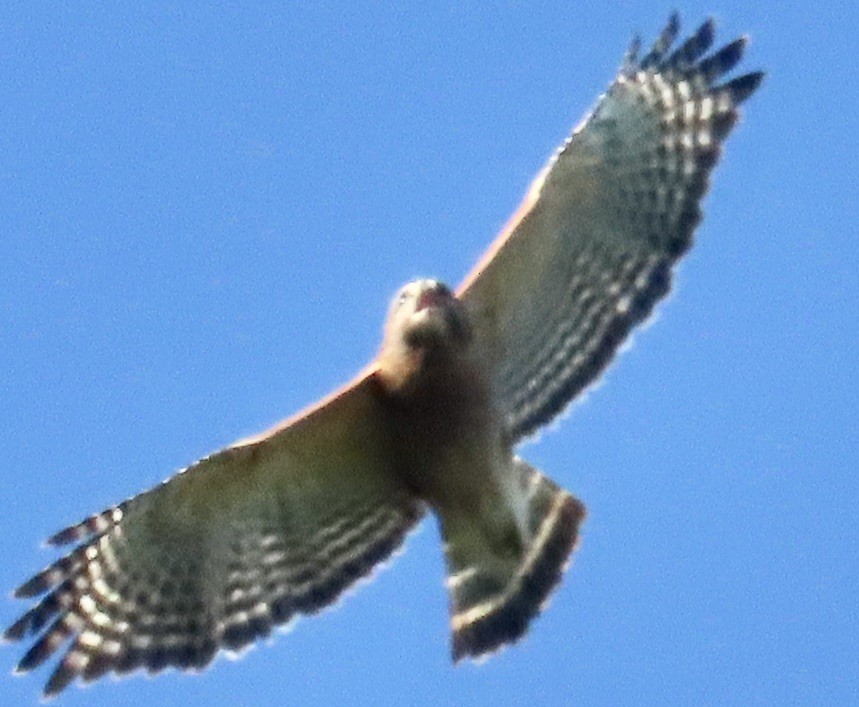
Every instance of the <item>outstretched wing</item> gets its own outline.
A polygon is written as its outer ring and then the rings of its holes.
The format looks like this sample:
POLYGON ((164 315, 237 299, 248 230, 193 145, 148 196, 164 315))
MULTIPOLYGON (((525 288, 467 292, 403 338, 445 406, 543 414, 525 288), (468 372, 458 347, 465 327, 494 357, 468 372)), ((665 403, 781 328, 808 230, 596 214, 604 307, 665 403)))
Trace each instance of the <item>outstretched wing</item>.
POLYGON ((748 73, 721 84, 719 80, 741 60, 747 39, 740 38, 704 59, 715 30, 710 19, 676 50, 668 53, 680 27, 675 14, 649 53, 639 60, 637 41, 632 45, 619 74, 593 110, 539 175, 511 222, 458 291, 473 317, 476 343, 490 360, 495 393, 513 441, 529 434, 551 419, 602 372, 632 328, 645 319, 669 290, 673 266, 690 246, 694 229, 701 218, 700 203, 723 142, 738 119, 737 107, 757 89, 764 74, 748 73))
POLYGON ((25 672, 42 663, 67 641, 71 643, 46 685, 45 694, 56 694, 79 676, 88 682, 110 671, 121 673, 143 667, 154 673, 168 666, 201 670, 221 648, 237 650, 300 613, 312 613, 333 602, 343 590, 389 555, 423 514, 423 505, 397 480, 371 376, 311 411, 267 433, 211 455, 161 485, 53 536, 52 544, 80 541, 74 550, 17 589, 18 597, 47 595, 4 633, 8 640, 41 633, 18 665, 25 672))

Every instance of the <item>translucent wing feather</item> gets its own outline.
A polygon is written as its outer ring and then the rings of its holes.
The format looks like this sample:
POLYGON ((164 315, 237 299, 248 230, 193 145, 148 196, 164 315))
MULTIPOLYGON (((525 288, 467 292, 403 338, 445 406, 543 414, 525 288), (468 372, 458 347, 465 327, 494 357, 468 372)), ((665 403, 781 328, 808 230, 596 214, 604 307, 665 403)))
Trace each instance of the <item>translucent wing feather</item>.
POLYGON ((738 118, 737 107, 759 86, 763 75, 757 71, 720 84, 718 80, 741 59, 746 39, 740 39, 703 59, 713 40, 713 22, 708 21, 670 55, 679 26, 675 15, 649 52, 639 61, 637 42, 633 44, 614 83, 538 177, 512 221, 458 291, 473 316, 476 340, 492 363, 494 392, 513 440, 529 435, 556 415, 601 373, 631 330, 645 319, 669 290, 673 266, 691 245, 693 232, 701 217, 700 203, 723 142, 738 118))
POLYGON ((46 695, 59 692, 78 676, 89 681, 109 672, 122 673, 142 667, 153 673, 169 666, 197 670, 209 663, 219 649, 239 649, 299 614, 313 613, 333 602, 344 590, 392 552, 423 513, 423 506, 402 484, 395 473, 371 378, 366 378, 319 407, 269 433, 214 454, 153 489, 53 536, 52 543, 80 542, 76 548, 17 589, 18 597, 45 596, 4 633, 7 639, 37 638, 18 666, 24 672, 44 662, 66 642, 70 644, 46 685, 46 695))

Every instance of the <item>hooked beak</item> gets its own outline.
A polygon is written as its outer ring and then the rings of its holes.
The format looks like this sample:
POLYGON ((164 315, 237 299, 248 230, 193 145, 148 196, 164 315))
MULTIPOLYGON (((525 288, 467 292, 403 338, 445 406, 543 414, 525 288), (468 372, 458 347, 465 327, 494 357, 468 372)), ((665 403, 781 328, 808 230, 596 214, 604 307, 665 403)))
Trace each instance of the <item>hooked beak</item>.
POLYGON ((441 290, 436 288, 432 288, 423 291, 420 295, 416 304, 415 311, 418 312, 431 307, 441 307, 446 295, 441 290))

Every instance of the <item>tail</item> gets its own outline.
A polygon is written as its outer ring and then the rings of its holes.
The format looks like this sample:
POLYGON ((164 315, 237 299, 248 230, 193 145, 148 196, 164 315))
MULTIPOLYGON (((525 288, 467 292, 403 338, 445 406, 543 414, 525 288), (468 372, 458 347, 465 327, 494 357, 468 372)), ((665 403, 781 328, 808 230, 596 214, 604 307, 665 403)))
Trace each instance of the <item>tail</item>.
POLYGON ((492 510, 492 518, 472 518, 469 522, 442 520, 442 531, 445 538, 452 625, 452 656, 455 662, 467 657, 480 658, 522 638, 532 619, 538 615, 561 577, 578 542, 579 528, 586 515, 584 505, 537 470, 518 459, 513 459, 516 482, 506 493, 509 508, 492 510))

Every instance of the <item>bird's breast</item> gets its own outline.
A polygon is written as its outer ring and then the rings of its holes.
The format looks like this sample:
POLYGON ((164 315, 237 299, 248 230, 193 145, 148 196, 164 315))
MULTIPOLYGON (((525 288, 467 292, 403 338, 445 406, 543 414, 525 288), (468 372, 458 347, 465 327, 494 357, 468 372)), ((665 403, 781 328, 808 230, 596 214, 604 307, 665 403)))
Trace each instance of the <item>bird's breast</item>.
POLYGON ((453 504, 472 504, 481 495, 483 487, 490 483, 501 440, 499 418, 492 405, 488 383, 479 367, 465 362, 426 375, 408 392, 398 391, 393 393, 382 390, 381 394, 397 469, 409 486, 436 510, 453 504))

